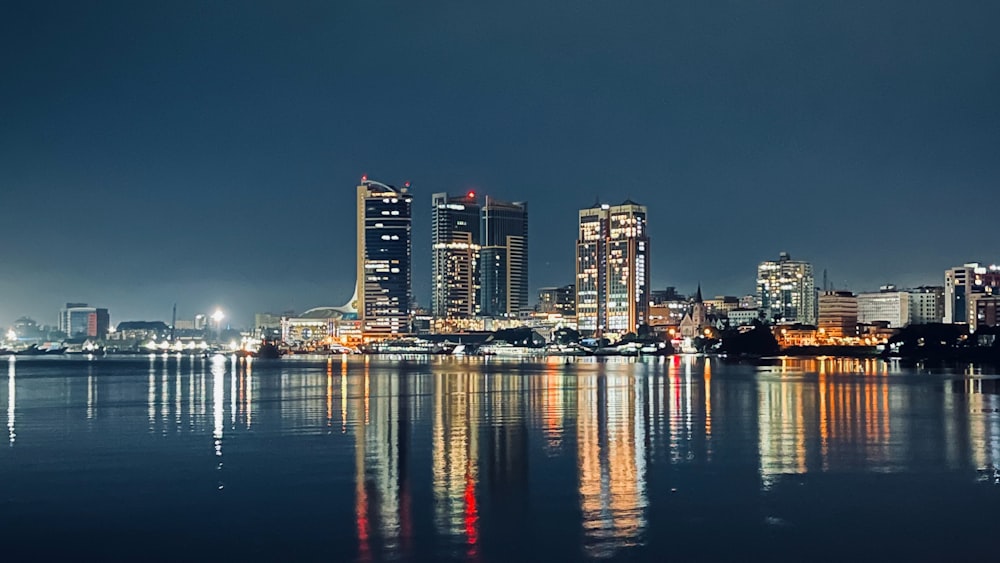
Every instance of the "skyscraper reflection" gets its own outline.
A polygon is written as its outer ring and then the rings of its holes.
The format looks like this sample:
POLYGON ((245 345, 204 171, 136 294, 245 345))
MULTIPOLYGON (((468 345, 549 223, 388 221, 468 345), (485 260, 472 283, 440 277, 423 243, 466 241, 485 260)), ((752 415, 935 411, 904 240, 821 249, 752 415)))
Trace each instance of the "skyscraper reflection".
POLYGON ((8 358, 8 385, 7 408, 7 422, 9 445, 13 446, 16 438, 15 425, 16 389, 16 359, 13 355, 8 358))
POLYGON ((383 555, 374 551, 376 545, 371 540, 377 537, 380 541, 377 546, 389 554, 405 553, 412 531, 411 500, 408 470, 408 450, 410 438, 409 397, 406 375, 382 373, 373 376, 366 361, 363 376, 363 396, 355 400, 355 413, 363 410, 366 414, 364 423, 355 423, 355 515, 360 557, 381 559, 383 555))
POLYGON ((432 459, 435 526, 445 537, 462 538, 467 546, 469 555, 474 554, 478 540, 478 506, 477 497, 479 445, 479 423, 482 418, 482 378, 477 373, 435 373, 433 394, 432 459))
POLYGON ((644 446, 645 388, 633 375, 579 376, 577 393, 578 415, 577 433, 579 489, 586 554, 605 558, 614 555, 618 549, 641 543, 646 523, 646 458, 644 446))
POLYGON ((222 447, 223 443, 224 423, 224 401, 225 385, 224 380, 226 373, 226 368, 225 359, 218 356, 212 358, 211 371, 213 386, 212 400, 213 402, 213 436, 215 451, 215 455, 221 458, 223 452, 222 447))

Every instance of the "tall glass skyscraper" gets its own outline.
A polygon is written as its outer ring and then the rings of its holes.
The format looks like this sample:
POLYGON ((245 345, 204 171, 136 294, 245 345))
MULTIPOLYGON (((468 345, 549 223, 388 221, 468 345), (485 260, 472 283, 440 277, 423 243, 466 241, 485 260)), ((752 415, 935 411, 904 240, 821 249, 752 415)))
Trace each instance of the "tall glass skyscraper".
POLYGON ((412 197, 409 193, 409 183, 400 188, 369 180, 365 177, 357 188, 357 276, 359 287, 357 308, 365 338, 374 338, 408 333, 411 299, 411 219, 412 197))
POLYGON ((787 323, 798 323, 815 326, 817 322, 817 292, 811 263, 791 259, 789 253, 781 252, 777 261, 763 261, 758 265, 757 286, 757 296, 760 307, 769 320, 787 323))
POLYGON ((649 239, 646 231, 647 221, 647 208, 628 199, 620 205, 597 204, 590 208, 580 210, 576 262, 576 308, 578 329, 586 335, 633 332, 648 322, 648 309, 650 298, 649 239))
POLYGON ((480 254, 480 206, 473 191, 465 195, 452 197, 445 193, 432 194, 432 314, 439 319, 469 318, 476 315, 478 311, 479 270, 477 262, 480 254))
POLYGON ((495 317, 516 317, 523 311, 528 311, 528 210, 526 202, 506 203, 487 196, 481 214, 480 284, 479 299, 480 315, 495 317))

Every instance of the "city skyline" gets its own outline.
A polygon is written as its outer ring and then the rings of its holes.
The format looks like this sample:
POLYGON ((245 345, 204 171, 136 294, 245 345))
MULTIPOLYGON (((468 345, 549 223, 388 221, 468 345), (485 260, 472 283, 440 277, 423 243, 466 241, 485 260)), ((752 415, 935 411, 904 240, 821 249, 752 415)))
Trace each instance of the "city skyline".
MULTIPOLYGON (((600 200, 637 199, 654 212, 651 285, 736 295, 751 291, 754 264, 782 250, 809 261, 839 288, 864 292, 892 282, 904 288, 939 283, 940 271, 971 260, 991 260, 996 251, 984 236, 949 237, 988 224, 999 197, 1000 112, 993 101, 1000 95, 1000 40, 990 26, 1000 14, 997 4, 970 2, 961 10, 913 2, 755 5, 591 4, 573 9, 515 1, 499 6, 402 7, 393 5, 304 3, 293 11, 276 5, 244 3, 237 17, 225 6, 21 4, 9 8, 0 24, 0 57, 9 86, 0 93, 0 197, 6 213, 0 225, 4 259, 0 274, 0 320, 27 314, 54 325, 57 308, 69 300, 109 306, 116 319, 166 318, 175 302, 182 317, 222 307, 245 324, 255 310, 302 310, 349 300, 354 282, 339 265, 353 262, 353 221, 340 213, 360 175, 413 183, 418 202, 437 192, 462 193, 471 190, 553 211, 532 224, 531 291, 572 282, 575 211, 600 200), (380 41, 357 41, 360 31, 378 28, 380 41), (965 203, 944 214, 941 198, 965 203)), ((414 208, 414 256, 430 255, 430 209, 414 208)), ((422 306, 430 305, 430 262, 413 261, 414 296, 422 306)))

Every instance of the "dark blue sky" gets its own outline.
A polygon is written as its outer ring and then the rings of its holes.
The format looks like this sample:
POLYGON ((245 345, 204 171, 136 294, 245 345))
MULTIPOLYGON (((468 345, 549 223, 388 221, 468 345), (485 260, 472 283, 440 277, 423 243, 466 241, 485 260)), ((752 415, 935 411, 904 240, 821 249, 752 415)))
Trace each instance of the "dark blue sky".
POLYGON ((1000 197, 1000 3, 993 1, 546 2, 509 0, 485 6, 474 2, 3 2, 0 14, 0 325, 24 313, 50 323, 63 301, 75 300, 111 307, 113 320, 168 318, 174 301, 182 318, 220 304, 241 324, 256 310, 298 309, 345 302, 354 283, 354 188, 363 173, 390 184, 411 180, 416 195, 414 291, 421 304, 429 303, 430 193, 474 189, 500 198, 530 201, 532 288, 572 282, 576 211, 599 197, 612 203, 629 197, 649 205, 654 285, 691 290, 700 279, 707 295, 750 293, 757 263, 786 250, 827 270, 837 286, 866 291, 883 283, 942 283, 943 268, 972 259, 999 260, 994 234, 1000 197))

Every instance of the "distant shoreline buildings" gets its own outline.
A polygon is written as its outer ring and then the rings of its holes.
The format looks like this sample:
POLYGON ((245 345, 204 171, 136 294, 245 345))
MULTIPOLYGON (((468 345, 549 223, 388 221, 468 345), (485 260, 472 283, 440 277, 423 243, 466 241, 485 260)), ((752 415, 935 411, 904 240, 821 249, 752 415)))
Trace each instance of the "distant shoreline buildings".
MULTIPOLYGON (((529 218, 527 201, 507 202, 471 191, 456 196, 440 190, 431 194, 431 302, 427 311, 416 306, 413 295, 413 198, 408 181, 401 188, 364 177, 356 187, 356 280, 354 296, 343 306, 320 306, 301 313, 255 314, 254 332, 273 331, 285 341, 306 349, 334 344, 351 345, 430 332, 445 333, 485 332, 525 326, 550 336, 559 329, 575 329, 582 337, 618 339, 630 333, 652 335, 671 340, 711 338, 730 328, 768 324, 784 345, 871 345, 908 326, 940 323, 966 325, 971 333, 1000 323, 1000 266, 969 262, 945 270, 942 285, 902 289, 887 284, 874 291, 853 292, 828 286, 824 270, 822 287, 817 287, 813 264, 781 251, 776 260, 763 260, 757 265, 754 292, 743 297, 720 295, 704 300, 700 283, 694 296, 681 295, 675 288, 652 290, 648 207, 628 199, 618 204, 599 203, 577 211, 574 265, 572 283, 539 289, 535 307, 529 301, 529 218)), ((5 334, 7 342, 22 343, 48 338, 104 340, 173 340, 179 333, 190 339, 223 334, 222 316, 199 314, 191 321, 173 319, 170 325, 157 321, 125 321, 117 331, 111 327, 108 309, 70 302, 59 311, 57 327, 40 327, 31 319, 21 318, 5 334)))

